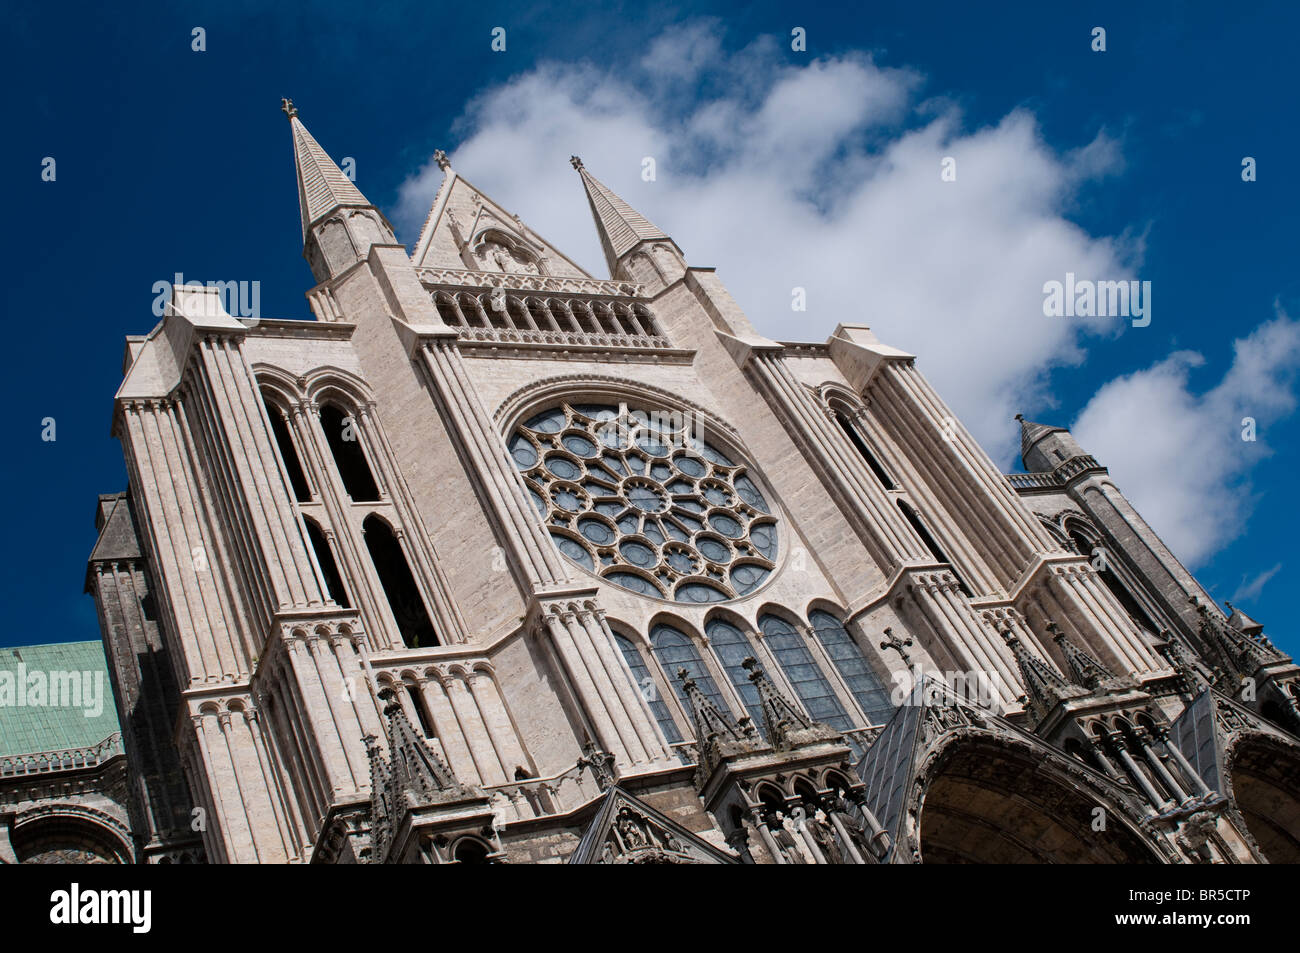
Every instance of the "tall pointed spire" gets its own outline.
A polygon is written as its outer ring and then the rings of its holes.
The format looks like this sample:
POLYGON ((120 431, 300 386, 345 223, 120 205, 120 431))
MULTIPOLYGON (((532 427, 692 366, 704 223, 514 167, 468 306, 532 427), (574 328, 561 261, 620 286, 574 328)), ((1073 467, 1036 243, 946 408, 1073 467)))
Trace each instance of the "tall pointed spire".
POLYGON ((367 256, 372 245, 396 245, 396 240, 391 225, 379 210, 368 200, 311 135, 298 117, 298 111, 290 99, 282 99, 282 108, 289 120, 294 147, 305 257, 318 281, 324 281, 340 273, 367 256), (331 214, 340 209, 359 210, 340 215, 331 214))
POLYGON ((677 248, 669 236, 588 172, 579 157, 571 156, 570 161, 581 177, 594 218, 611 277, 621 277, 620 270, 626 256, 643 242, 666 242, 677 248))
MULTIPOLYGON (((1022 414, 1017 414, 1016 419, 1020 425, 1022 462, 1029 473, 1053 471, 1066 462, 1076 458, 1088 456, 1067 428, 1028 421, 1022 414)), ((1085 470, 1095 470, 1104 469, 1089 456, 1085 470)))
POLYGON ((1231 611, 1226 623, 1252 638, 1261 638, 1264 627, 1237 607, 1232 606, 1231 602, 1225 601, 1224 605, 1231 611))
POLYGON ((349 178, 341 170, 303 125, 291 100, 283 99, 281 108, 289 118, 294 146, 299 192, 302 233, 305 240, 312 225, 327 213, 341 206, 372 207, 370 203, 349 178))
POLYGON ((702 691, 686 669, 682 668, 678 673, 691 713, 697 741, 702 746, 718 738, 732 742, 747 740, 759 742, 757 731, 747 717, 738 722, 730 714, 719 709, 702 691))

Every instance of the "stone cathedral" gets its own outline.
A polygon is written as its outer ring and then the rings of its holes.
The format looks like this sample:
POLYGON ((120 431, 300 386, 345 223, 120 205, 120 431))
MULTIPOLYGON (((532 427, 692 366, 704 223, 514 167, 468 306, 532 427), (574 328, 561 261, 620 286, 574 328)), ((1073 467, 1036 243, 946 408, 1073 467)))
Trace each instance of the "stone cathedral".
MULTIPOLYGON (((112 825, 65 802, 62 835, 112 842, 113 860, 154 863, 1271 863, 1300 861, 1300 670, 1240 609, 1220 609, 1136 512, 1102 466, 1062 428, 1020 420, 1025 474, 1002 474, 905 353, 849 322, 818 343, 772 341, 758 333, 717 276, 572 158, 608 264, 609 278, 593 277, 436 155, 444 179, 412 250, 314 139, 287 100, 314 321, 234 319, 214 288, 176 287, 163 320, 147 335, 129 337, 112 419, 130 475, 126 492, 101 496, 86 587, 97 603, 127 761, 112 825)), ((23 797, 40 799, 39 777, 0 774, 9 844, 30 843, 49 812, 24 823, 23 797)))

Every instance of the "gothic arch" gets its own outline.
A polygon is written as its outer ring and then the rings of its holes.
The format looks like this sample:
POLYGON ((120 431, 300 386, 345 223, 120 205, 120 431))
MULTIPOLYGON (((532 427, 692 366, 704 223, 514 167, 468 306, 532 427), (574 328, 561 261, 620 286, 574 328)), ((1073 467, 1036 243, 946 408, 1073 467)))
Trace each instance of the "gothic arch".
POLYGON ((694 732, 690 706, 685 698, 682 683, 678 676, 676 660, 665 664, 662 654, 665 644, 671 647, 680 645, 680 637, 685 639, 693 653, 692 663, 698 662, 701 671, 691 673, 702 691, 724 710, 731 711, 731 707, 722 691, 720 686, 726 682, 726 674, 719 669, 706 640, 701 632, 678 616, 668 612, 659 612, 651 619, 647 629, 649 633, 650 653, 669 687, 691 732, 694 732))
POLYGON ((444 644, 426 600, 405 536, 391 522, 378 512, 370 512, 361 523, 364 543, 387 606, 406 647, 428 648, 434 645, 444 644))
POLYGON ((707 436, 721 444, 720 449, 733 451, 748 458, 753 459, 734 427, 695 402, 656 386, 605 375, 575 374, 545 378, 522 386, 504 399, 493 414, 502 434, 510 434, 521 422, 559 401, 580 402, 609 400, 615 403, 641 401, 651 406, 660 405, 667 410, 689 411, 705 420, 707 436))
POLYGON ((285 409, 290 409, 303 399, 305 394, 298 381, 293 375, 277 366, 261 362, 253 364, 253 371, 258 387, 264 396, 270 395, 273 400, 285 409))
POLYGON ((84 805, 72 803, 41 804, 17 815, 12 832, 12 844, 20 863, 75 863, 128 864, 135 861, 130 832, 123 823, 106 812, 84 805))
POLYGON ((1234 735, 1225 752, 1224 784, 1229 798, 1239 811, 1251 836, 1266 859, 1272 863, 1300 863, 1300 747, 1263 732, 1243 731, 1234 735))
POLYGON ((798 630, 810 628, 806 619, 782 604, 776 602, 768 601, 760 604, 754 614, 755 621, 752 626, 755 630, 759 629, 759 623, 764 616, 774 616, 780 618, 798 630))
POLYGON ((675 629, 689 638, 695 645, 699 649, 707 648, 707 641, 701 629, 687 620, 684 616, 668 610, 662 610, 653 614, 647 622, 647 632, 652 634, 657 627, 661 625, 675 629))
POLYGON ((757 631, 757 626, 751 617, 728 606, 715 606, 707 611, 703 619, 703 628, 706 633, 708 626, 716 621, 721 621, 738 628, 752 638, 757 631))
MULTIPOLYGON (((543 262, 543 248, 525 238, 515 230, 497 221, 494 216, 484 215, 480 226, 476 228, 471 239, 467 244, 467 250, 479 269, 487 270, 488 263, 484 249, 489 244, 498 245, 517 262, 522 262, 521 272, 527 272, 527 265, 531 265, 538 276, 547 274, 543 262)), ((502 273, 507 273, 503 267, 502 273)))
POLYGON ((465 864, 487 864, 491 863, 490 857, 494 849, 483 839, 473 835, 465 835, 455 840, 449 847, 448 854, 454 863, 465 864))
POLYGON ((322 365, 304 373, 300 379, 302 390, 310 399, 318 403, 330 399, 330 395, 336 395, 333 399, 346 403, 352 409, 368 409, 373 406, 374 398, 364 380, 351 372, 335 366, 322 365))
MULTIPOLYGON (((1134 578, 1130 570, 1116 554, 1116 558, 1103 558, 1102 568, 1096 570, 1099 578, 1136 625, 1153 636, 1166 627, 1159 622, 1147 604, 1150 600, 1148 595, 1134 578)), ((1076 510, 1066 510, 1056 516, 1061 530, 1070 539, 1066 549, 1074 548, 1092 563, 1094 551, 1100 548, 1104 557, 1110 550, 1104 536, 1090 519, 1076 510)))
POLYGON ((809 619, 814 612, 824 612, 832 616, 847 629, 850 625, 849 613, 839 604, 823 596, 814 596, 805 604, 802 615, 805 619, 809 619))
POLYGON ((1068 551, 1073 545, 1067 532, 1063 529, 1061 524, 1058 520, 1039 514, 1038 518, 1040 523, 1054 541, 1063 549, 1068 551))
POLYGON ((1000 732, 968 727, 941 735, 918 771, 909 796, 902 845, 916 861, 935 863, 1158 863, 1165 860, 1139 828, 1140 813, 1113 793, 1098 775, 1068 755, 1000 732), (1095 830, 1098 816, 1106 821, 1104 830, 1095 830))
POLYGON ((650 648, 648 636, 636 627, 620 619, 606 615, 606 622, 613 633, 629 640, 639 649, 646 650, 650 648))

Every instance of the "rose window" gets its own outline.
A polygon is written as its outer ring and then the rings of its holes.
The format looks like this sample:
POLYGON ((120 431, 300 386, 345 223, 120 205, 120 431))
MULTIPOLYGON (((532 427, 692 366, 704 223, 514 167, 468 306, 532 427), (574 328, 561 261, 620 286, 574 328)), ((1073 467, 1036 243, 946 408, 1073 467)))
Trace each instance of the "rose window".
POLYGON ((509 452, 524 478, 533 502, 561 552, 574 563, 616 585, 640 594, 687 603, 713 603, 747 595, 762 585, 774 569, 779 537, 772 509, 749 474, 749 467, 728 457, 692 431, 681 414, 630 413, 625 405, 566 405, 541 413, 521 425, 509 439, 509 452))

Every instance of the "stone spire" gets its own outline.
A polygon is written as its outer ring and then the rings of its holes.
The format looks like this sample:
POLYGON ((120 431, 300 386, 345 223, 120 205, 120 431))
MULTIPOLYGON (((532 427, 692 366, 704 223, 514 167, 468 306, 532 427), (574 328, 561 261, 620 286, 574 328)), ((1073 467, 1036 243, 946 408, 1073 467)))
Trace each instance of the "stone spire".
POLYGON ((677 673, 690 708, 697 741, 702 745, 717 738, 727 741, 741 742, 749 740, 758 741, 757 730, 747 718, 737 722, 729 712, 723 712, 706 696, 686 669, 682 668, 677 673))
POLYGON ((785 746, 787 740, 793 732, 810 729, 814 724, 778 691, 762 668, 753 657, 746 657, 741 664, 748 673, 748 677, 757 690, 764 719, 764 731, 771 742, 779 748, 785 746))
POLYGON ((736 720, 709 700, 686 669, 682 668, 677 673, 691 713, 697 743, 697 786, 724 760, 733 755, 771 750, 748 717, 736 720))
POLYGON ((342 271, 367 255, 371 244, 397 244, 391 226, 386 219, 336 164, 303 125, 291 100, 283 99, 281 109, 288 115, 294 147, 304 253, 318 281, 323 281, 342 271), (343 208, 365 210, 361 215, 339 216, 335 225, 333 213, 343 208))
MULTIPOLYGON (((1021 439, 1021 456, 1025 469, 1029 472, 1045 472, 1054 470, 1066 461, 1087 455, 1067 428, 1028 421, 1020 413, 1015 418, 1020 423, 1021 439)), ((1093 467, 1100 468, 1093 460, 1093 467)))
MULTIPOLYGON (((1287 658, 1262 633, 1261 625, 1252 636, 1233 624, 1220 613, 1211 611, 1210 607, 1197 598, 1189 599, 1201 616, 1201 637, 1218 652, 1228 671, 1244 676, 1254 675, 1259 667, 1287 658)), ((1234 608, 1233 614, 1250 620, 1234 608)))
MULTIPOLYGON (((581 177, 597 228, 600 240, 612 278, 626 277, 625 261, 631 252, 644 242, 664 242, 670 245, 680 259, 680 252, 669 236, 588 172, 579 157, 572 155, 570 162, 581 177)), ((646 276, 638 275, 636 280, 643 280, 646 276)))
POLYGON ((1032 422, 1025 419, 1024 414, 1017 414, 1015 419, 1019 422, 1021 434, 1021 450, 1022 458, 1027 454, 1031 447, 1041 439, 1051 433, 1064 431, 1065 428, 1032 422))
POLYGON ((393 808, 389 798, 392 792, 391 777, 388 763, 383 754, 374 735, 366 735, 363 739, 367 750, 371 789, 371 857, 377 861, 387 855, 391 835, 393 808))
POLYGON ((413 806, 474 796, 474 792, 460 783, 450 769, 415 731, 393 689, 387 687, 380 692, 380 698, 385 701, 384 713, 388 721, 388 738, 390 754, 390 782, 400 805, 404 802, 413 806))
POLYGON ((301 122, 291 100, 283 99, 281 108, 289 118, 294 146, 299 192, 302 233, 305 240, 312 225, 328 213, 341 206, 371 207, 370 203, 347 176, 343 173, 301 122))
POLYGON ((1045 661, 1033 654, 1009 628, 1002 633, 1004 640, 1010 648, 1017 662, 1027 693, 1029 712, 1035 723, 1040 722, 1061 700, 1088 694, 1085 690, 1070 684, 1045 661))
POLYGON ((1264 627, 1237 607, 1232 606, 1231 602, 1225 601, 1224 605, 1231 611, 1226 623, 1250 637, 1258 639, 1262 637, 1264 627))
POLYGON ((364 737, 369 759, 371 786, 372 863, 384 863, 392 843, 392 837, 407 813, 413 809, 481 798, 482 794, 472 787, 463 785, 411 725, 393 688, 387 686, 378 693, 385 705, 383 712, 386 718, 389 759, 385 759, 374 735, 364 737))
POLYGON ((1098 661, 1070 640, 1055 623, 1049 623, 1047 627, 1049 632, 1053 633, 1053 639, 1060 648, 1074 681, 1090 690, 1098 690, 1107 682, 1114 680, 1115 676, 1098 661))

